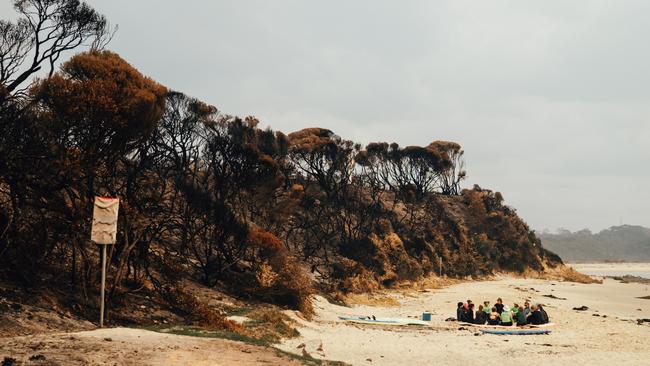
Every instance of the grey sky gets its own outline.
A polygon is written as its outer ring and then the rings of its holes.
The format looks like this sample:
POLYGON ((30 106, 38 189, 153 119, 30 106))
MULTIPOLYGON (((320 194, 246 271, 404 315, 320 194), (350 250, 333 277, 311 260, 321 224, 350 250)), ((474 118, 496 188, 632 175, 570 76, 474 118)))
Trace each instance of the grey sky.
MULTIPOLYGON (((227 113, 258 116, 263 124, 288 132, 308 126, 323 126, 346 138, 365 143, 372 141, 395 141, 403 145, 424 145, 436 139, 454 140, 465 146, 469 177, 466 185, 478 184, 499 191, 533 228, 601 229, 621 222, 650 226, 650 43, 646 40, 650 30, 650 2, 642 0, 474 1, 324 1, 238 0, 224 1, 97 0, 89 2, 120 28, 110 47, 139 69, 169 87, 203 99, 227 113)), ((5 15, 11 6, 4 0, 0 10, 5 15)))

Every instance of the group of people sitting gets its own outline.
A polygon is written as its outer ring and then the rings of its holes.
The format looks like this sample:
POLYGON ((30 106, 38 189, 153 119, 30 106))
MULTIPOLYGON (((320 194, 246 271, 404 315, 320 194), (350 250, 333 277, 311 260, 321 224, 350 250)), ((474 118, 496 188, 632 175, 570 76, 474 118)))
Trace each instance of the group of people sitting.
POLYGON ((549 319, 548 315, 541 304, 530 305, 529 301, 525 301, 523 307, 514 302, 513 307, 505 306, 499 297, 493 307, 489 307, 490 301, 484 301, 484 305, 479 305, 477 312, 474 303, 470 300, 464 303, 458 301, 457 308, 457 320, 461 322, 476 324, 484 324, 506 326, 511 326, 515 324, 518 326, 533 325, 539 325, 548 323, 549 319))

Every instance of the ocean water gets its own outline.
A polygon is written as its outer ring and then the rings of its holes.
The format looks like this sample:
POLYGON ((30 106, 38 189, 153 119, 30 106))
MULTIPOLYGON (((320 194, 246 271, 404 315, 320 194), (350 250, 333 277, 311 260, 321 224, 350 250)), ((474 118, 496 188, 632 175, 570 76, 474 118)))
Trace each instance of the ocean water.
POLYGON ((650 279, 650 263, 622 262, 620 263, 571 263, 570 265, 578 271, 585 274, 593 276, 606 277, 616 276, 617 277, 626 276, 626 275, 650 279))
POLYGON ((606 276, 626 276, 626 275, 645 278, 650 280, 650 271, 607 271, 589 270, 581 269, 580 272, 588 275, 605 277, 606 276))

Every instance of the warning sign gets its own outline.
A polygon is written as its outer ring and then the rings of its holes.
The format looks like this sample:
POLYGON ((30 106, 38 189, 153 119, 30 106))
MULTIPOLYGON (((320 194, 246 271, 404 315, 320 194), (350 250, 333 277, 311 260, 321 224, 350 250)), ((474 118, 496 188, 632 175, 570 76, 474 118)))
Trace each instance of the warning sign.
POLYGON ((95 197, 94 205, 92 231, 91 234, 91 240, 98 244, 114 244, 116 240, 119 205, 119 198, 95 197))

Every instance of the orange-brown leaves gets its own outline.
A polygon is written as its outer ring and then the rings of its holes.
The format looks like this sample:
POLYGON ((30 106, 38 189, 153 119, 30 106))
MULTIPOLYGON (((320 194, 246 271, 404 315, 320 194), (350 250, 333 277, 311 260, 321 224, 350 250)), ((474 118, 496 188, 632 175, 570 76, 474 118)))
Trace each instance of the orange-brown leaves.
POLYGON ((428 148, 442 152, 453 151, 460 151, 461 147, 458 143, 450 141, 442 141, 438 140, 433 142, 426 147, 428 148))
POLYGON ((256 227, 250 229, 247 237, 247 241, 255 248, 270 252, 276 252, 282 249, 283 245, 281 241, 273 234, 256 227))
POLYGON ((247 116, 244 121, 247 126, 253 128, 257 127, 260 121, 256 117, 252 116, 247 116))
POLYGON ((256 259, 263 261, 257 268, 255 276, 257 283, 260 288, 258 292, 259 296, 284 305, 288 305, 307 313, 312 311, 309 297, 313 291, 310 277, 306 275, 296 259, 285 249, 281 241, 274 234, 255 227, 250 229, 247 239, 250 245, 257 249, 259 254, 256 259))
POLYGON ((404 156, 412 160, 412 161, 421 160, 427 164, 431 168, 435 171, 443 170, 447 166, 449 165, 449 159, 444 154, 437 150, 428 147, 412 146, 408 146, 403 148, 402 152, 404 156))
POLYGON ((189 110, 194 113, 198 116, 200 117, 211 116, 217 113, 217 108, 213 106, 197 100, 193 100, 189 105, 189 110))
POLYGON ((481 192, 477 192, 473 190, 467 190, 466 192, 465 199, 472 213, 477 217, 486 217, 487 211, 483 200, 483 196, 481 192))
POLYGON ((312 151, 332 142, 334 134, 331 130, 316 127, 314 128, 306 128, 289 134, 288 137, 290 143, 294 149, 301 150, 307 152, 312 151))
POLYGON ((303 185, 299 184, 293 184, 290 188, 290 197, 293 199, 299 199, 303 197, 305 190, 303 185))
POLYGON ((95 51, 77 55, 63 65, 61 70, 48 79, 42 80, 36 84, 32 91, 36 98, 58 116, 77 124, 85 124, 86 128, 98 132, 115 131, 128 140, 151 133, 162 115, 164 108, 166 89, 151 79, 146 77, 116 54, 108 51, 99 52, 95 51))

